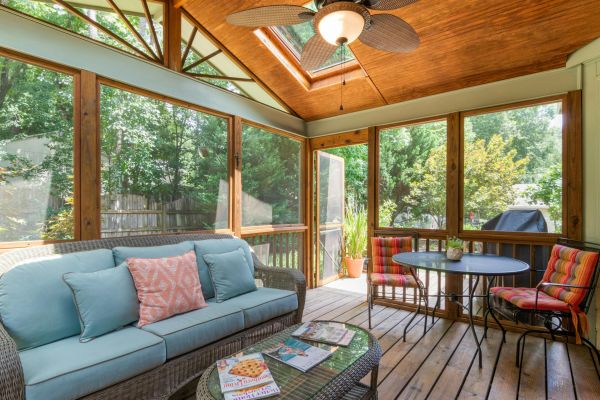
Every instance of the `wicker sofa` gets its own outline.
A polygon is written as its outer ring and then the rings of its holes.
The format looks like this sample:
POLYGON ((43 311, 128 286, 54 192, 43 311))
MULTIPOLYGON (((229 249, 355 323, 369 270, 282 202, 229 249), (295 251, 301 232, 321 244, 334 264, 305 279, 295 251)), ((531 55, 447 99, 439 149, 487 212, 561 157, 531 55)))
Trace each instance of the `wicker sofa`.
MULTIPOLYGON (((297 297, 297 309, 278 315, 271 309, 251 319, 252 326, 248 326, 248 317, 243 327, 235 332, 217 333, 222 337, 185 353, 170 357, 168 349, 161 350, 164 358, 148 363, 144 371, 133 376, 131 371, 123 370, 123 378, 101 388, 95 388, 91 391, 74 382, 72 377, 61 384, 77 386, 70 398, 95 399, 165 399, 196 378, 213 362, 301 321, 304 304, 306 287, 304 275, 300 271, 268 267, 262 264, 252 252, 256 280, 260 279, 266 291, 294 291, 297 297)), ((104 249, 111 250, 116 247, 147 247, 179 244, 183 242, 213 239, 231 239, 231 235, 203 234, 115 238, 89 241, 63 243, 15 250, 0 255, 0 283, 5 274, 17 267, 42 259, 79 256, 75 253, 104 249)), ((60 364, 62 360, 61 356, 52 358, 42 352, 39 360, 24 359, 27 349, 21 349, 0 320, 0 397, 4 400, 26 399, 26 382, 32 379, 32 371, 23 371, 35 364, 45 363, 60 364)), ((27 394, 27 398, 31 397, 53 399, 58 397, 47 389, 54 386, 46 386, 46 392, 37 392, 36 397, 27 394)), ((94 378, 98 381, 106 380, 103 373, 97 373, 94 378)), ((143 367, 143 361, 136 360, 133 370, 143 367)), ((156 336, 155 345, 160 346, 160 336, 156 336)), ((6 300, 0 291, 0 303, 6 300)), ((121 330, 139 330, 133 326, 121 330)), ((34 369, 41 369, 44 376, 43 367, 37 365, 34 369)), ((239 300, 236 307, 244 308, 239 300)), ((38 370, 37 379, 43 381, 38 370)), ((46 296, 43 292, 33 296, 46 296)), ((108 375, 117 373, 108 370, 108 375)), ((58 368, 52 364, 49 369, 58 368)), ((48 305, 53 301, 47 298, 48 305)))

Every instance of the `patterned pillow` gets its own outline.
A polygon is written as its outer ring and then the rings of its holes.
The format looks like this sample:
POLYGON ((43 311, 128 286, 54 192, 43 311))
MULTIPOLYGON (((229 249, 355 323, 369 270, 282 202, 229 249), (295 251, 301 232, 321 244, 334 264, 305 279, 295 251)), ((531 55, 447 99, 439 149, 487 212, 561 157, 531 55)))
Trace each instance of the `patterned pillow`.
MULTIPOLYGON (((593 274, 598 262, 599 253, 594 252, 590 252, 559 245, 554 245, 548 265, 544 275, 542 281, 580 286, 591 286, 593 274)), ((586 289, 555 287, 550 286, 543 289, 548 295, 561 300, 577 308, 585 297, 587 293, 586 289)))
POLYGON ((149 259, 137 258, 130 258, 126 260, 135 284, 140 305, 140 318, 138 324, 138 328, 167 318, 174 315, 205 307, 207 306, 202 293, 199 278, 195 252, 191 251, 181 256, 149 259))

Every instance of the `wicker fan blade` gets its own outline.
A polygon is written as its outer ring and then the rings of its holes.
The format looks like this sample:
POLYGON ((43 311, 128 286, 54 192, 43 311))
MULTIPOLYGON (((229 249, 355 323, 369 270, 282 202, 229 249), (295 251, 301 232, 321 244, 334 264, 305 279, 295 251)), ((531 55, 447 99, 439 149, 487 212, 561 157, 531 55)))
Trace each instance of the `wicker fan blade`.
POLYGON ((369 0, 365 5, 367 8, 377 10, 391 10, 398 9, 416 2, 418 0, 369 0))
POLYGON ((419 46, 420 40, 418 35, 411 25, 410 25, 400 18, 390 14, 376 14, 371 16, 371 25, 363 31, 359 38, 362 43, 369 46, 383 51, 394 52, 409 52, 414 50, 419 46))
POLYGON ((310 20, 314 17, 315 13, 311 10, 307 8, 298 6, 278 5, 254 8, 230 14, 227 18, 227 22, 234 25, 249 27, 277 26, 292 25, 299 24, 310 20))
POLYGON ((312 71, 318 68, 326 62, 336 51, 337 47, 332 45, 327 42, 318 34, 316 34, 305 44, 301 57, 301 66, 307 71, 312 71))

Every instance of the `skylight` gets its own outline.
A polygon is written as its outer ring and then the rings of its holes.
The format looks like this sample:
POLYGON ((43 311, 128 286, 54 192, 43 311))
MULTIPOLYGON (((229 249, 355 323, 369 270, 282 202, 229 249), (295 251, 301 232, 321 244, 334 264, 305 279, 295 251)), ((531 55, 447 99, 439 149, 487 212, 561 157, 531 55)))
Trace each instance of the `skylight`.
MULTIPOLYGON (((271 28, 274 33, 299 61, 304 47, 308 40, 316 34, 312 21, 309 21, 304 23, 290 26, 279 26, 271 28)), ((342 60, 342 52, 340 47, 323 65, 313 70, 307 71, 312 74, 338 65, 344 62, 353 61, 355 57, 349 47, 345 46, 345 60, 342 60)), ((303 6, 317 12, 314 2, 311 1, 303 6)))

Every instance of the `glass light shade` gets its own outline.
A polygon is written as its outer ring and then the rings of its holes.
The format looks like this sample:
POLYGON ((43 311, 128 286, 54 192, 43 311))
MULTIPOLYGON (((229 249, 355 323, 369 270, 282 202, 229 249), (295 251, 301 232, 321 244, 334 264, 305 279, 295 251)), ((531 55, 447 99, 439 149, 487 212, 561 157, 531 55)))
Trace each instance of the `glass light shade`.
POLYGON ((344 38, 346 39, 346 43, 351 43, 357 39, 363 31, 365 24, 364 17, 357 12, 345 10, 336 11, 326 15, 319 21, 318 28, 320 34, 327 42, 333 45, 339 45, 339 39, 344 38))

